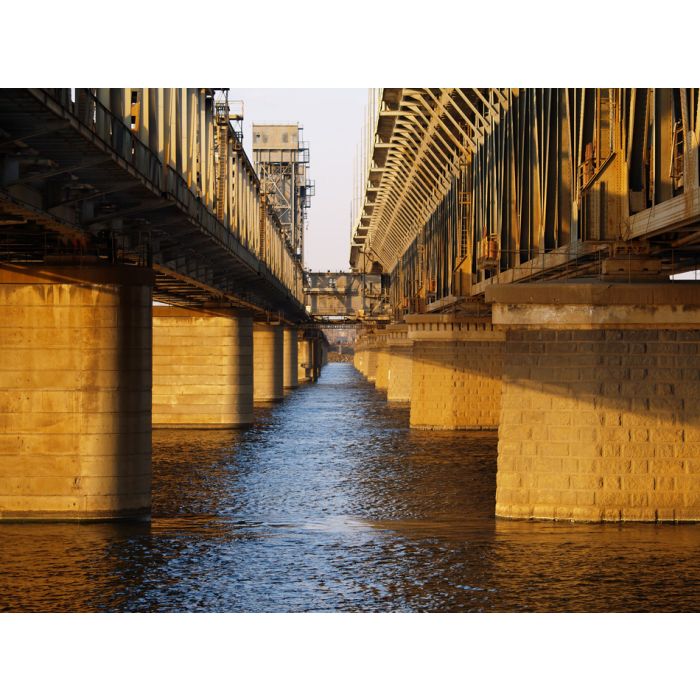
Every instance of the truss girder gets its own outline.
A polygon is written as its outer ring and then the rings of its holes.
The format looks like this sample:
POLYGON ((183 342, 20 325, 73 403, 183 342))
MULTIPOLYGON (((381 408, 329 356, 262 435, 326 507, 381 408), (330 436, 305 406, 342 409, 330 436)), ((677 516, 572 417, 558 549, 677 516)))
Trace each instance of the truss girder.
MULTIPOLYGON (((375 198, 367 192, 362 219, 369 220, 367 235, 362 237, 373 258, 380 262, 385 269, 391 269, 397 258, 415 237, 419 229, 444 196, 462 165, 478 148, 506 99, 501 91, 464 89, 406 88, 401 90, 385 89, 382 96, 386 100, 395 98, 394 104, 384 103, 380 118, 384 117, 375 137, 374 162, 384 162, 375 198)), ((356 236, 355 246, 359 248, 361 236, 356 236)))

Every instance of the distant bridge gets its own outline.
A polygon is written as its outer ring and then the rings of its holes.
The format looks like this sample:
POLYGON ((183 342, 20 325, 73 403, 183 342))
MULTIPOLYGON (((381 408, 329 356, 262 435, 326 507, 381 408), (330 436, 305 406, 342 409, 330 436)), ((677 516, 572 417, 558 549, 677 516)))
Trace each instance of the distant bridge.
POLYGON ((385 287, 380 274, 336 272, 307 272, 304 290, 307 311, 315 321, 325 324, 337 324, 360 323, 368 324, 385 323, 391 319, 388 301, 388 287, 385 287))

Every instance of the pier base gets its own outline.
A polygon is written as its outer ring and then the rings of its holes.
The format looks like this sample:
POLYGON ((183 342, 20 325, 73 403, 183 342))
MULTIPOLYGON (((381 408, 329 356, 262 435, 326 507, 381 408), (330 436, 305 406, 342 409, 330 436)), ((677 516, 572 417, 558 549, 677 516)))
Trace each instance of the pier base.
POLYGON ((387 400, 393 402, 409 402, 411 397, 413 354, 413 342, 408 339, 408 327, 404 324, 397 324, 387 328, 386 347, 388 358, 387 387, 387 400))
POLYGON ((229 428, 253 424, 252 322, 251 317, 229 310, 198 311, 164 306, 154 306, 153 312, 153 427, 184 428, 229 428))
POLYGON ((374 337, 376 357, 375 388, 382 391, 387 391, 389 380, 389 363, 390 359, 389 352, 387 345, 387 330, 376 331, 374 337))
POLYGON ((254 401, 263 403, 280 401, 284 398, 283 383, 283 366, 284 362, 283 337, 283 328, 278 324, 256 322, 253 326, 253 337, 254 401))
POLYGON ((490 317, 459 314, 422 314, 406 316, 408 339, 413 341, 413 349, 410 424, 414 428, 457 430, 462 429, 496 429, 499 421, 504 332, 493 327, 490 317))
POLYGON ((149 516, 151 500, 151 307, 153 275, 150 270, 129 266, 54 267, 0 264, 0 316, 3 328, 0 337, 0 518, 72 520, 140 518, 149 516))
POLYGON ((372 333, 371 335, 366 336, 365 345, 364 375, 367 381, 374 383, 376 379, 378 356, 376 345, 376 339, 372 333))
POLYGON ((283 387, 291 389, 299 386, 298 367, 298 334, 296 328, 285 327, 283 331, 284 360, 283 367, 283 387))
POLYGON ((312 359, 313 357, 312 344, 310 340, 302 336, 302 337, 298 339, 298 382, 301 384, 311 382, 313 381, 312 372, 312 359))
POLYGON ((496 514, 501 517, 585 521, 700 521, 700 287, 692 283, 615 285, 579 283, 566 285, 540 284, 493 288, 486 296, 494 301, 493 321, 507 328, 501 422, 499 432, 496 514))

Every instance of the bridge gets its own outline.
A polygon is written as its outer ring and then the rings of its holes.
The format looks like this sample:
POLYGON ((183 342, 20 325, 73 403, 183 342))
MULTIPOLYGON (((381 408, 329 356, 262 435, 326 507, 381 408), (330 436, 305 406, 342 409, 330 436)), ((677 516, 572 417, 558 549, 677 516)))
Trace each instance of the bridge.
POLYGON ((305 309, 302 260, 297 251, 299 226, 292 240, 280 221, 273 202, 243 150, 226 95, 211 89, 79 89, 0 89, 0 305, 3 330, 0 345, 0 452, 3 468, 0 478, 0 518, 96 519, 149 516, 151 494, 151 429, 157 427, 231 428, 252 423, 254 402, 281 401, 286 390, 318 378, 328 343, 305 309))
POLYGON ((382 274, 335 272, 307 272, 304 289, 307 312, 319 323, 330 325, 340 325, 354 324, 371 325, 385 323, 390 320, 387 280, 382 280, 382 274))
POLYGON ((496 512, 500 517, 592 521, 700 521, 700 286, 683 275, 700 268, 700 179, 699 175, 700 95, 699 88, 575 89, 458 88, 383 88, 373 96, 363 200, 353 227, 350 260, 356 274, 377 270, 390 277, 391 325, 366 330, 356 344, 355 365, 392 401, 410 402, 410 424, 418 429, 499 430, 496 512))
MULTIPOLYGON (((0 91, 0 394, 1 518, 101 519, 149 516, 152 428, 234 428, 252 422, 254 403, 281 401, 288 389, 317 378, 328 351, 322 325, 361 328, 354 355, 355 366, 392 400, 410 403, 410 422, 415 429, 499 430, 496 515, 508 518, 665 521, 700 520, 700 286, 682 277, 700 268, 699 88, 618 89, 384 88, 374 93, 362 202, 353 227, 350 254, 352 273, 305 273, 303 266, 303 213, 312 191, 298 134, 285 162, 258 148, 266 167, 254 168, 244 151, 225 92, 208 89, 16 89, 0 91)), ((261 141, 277 137, 273 124, 260 126, 261 141)))

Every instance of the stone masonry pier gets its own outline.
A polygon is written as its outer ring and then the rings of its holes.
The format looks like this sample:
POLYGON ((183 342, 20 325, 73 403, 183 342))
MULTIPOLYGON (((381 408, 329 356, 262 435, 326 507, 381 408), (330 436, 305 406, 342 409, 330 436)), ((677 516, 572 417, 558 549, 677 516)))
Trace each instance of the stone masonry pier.
POLYGON ((407 337, 413 344, 412 377, 410 423, 412 427, 428 429, 496 429, 499 420, 504 332, 493 325, 490 316, 471 314, 418 314, 406 316, 405 321, 408 327, 407 337))
POLYGON ((228 309, 195 310, 164 306, 154 306, 153 312, 153 427, 186 428, 228 428, 253 424, 253 341, 251 317, 228 309))
POLYGON ((501 418, 499 432, 496 514, 500 517, 587 521, 700 521, 700 285, 678 282, 665 284, 537 284, 494 287, 486 295, 493 303, 493 321, 506 331, 501 418))
POLYGON ((283 380, 283 388, 291 389, 299 386, 298 367, 298 333, 296 328, 292 327, 285 327, 283 331, 283 345, 284 357, 283 380))
POLYGON ((413 341, 408 339, 408 326, 404 324, 396 324, 386 327, 386 352, 388 360, 387 385, 387 401, 406 402, 410 401, 412 384, 413 350, 413 341))
POLYGON ((376 330, 373 336, 376 356, 376 368, 374 381, 375 389, 386 392, 388 389, 389 373, 389 350, 387 346, 388 332, 384 329, 376 330))
POLYGON ((283 327, 276 323, 255 322, 253 326, 253 347, 254 401, 264 403, 281 401, 284 397, 284 376, 283 365, 284 361, 283 338, 283 327))
POLYGON ((0 266, 0 315, 3 324, 0 343, 0 519, 66 519, 83 520, 149 516, 151 497, 151 315, 153 272, 132 266, 93 265, 82 267, 38 267, 4 264, 0 266))

